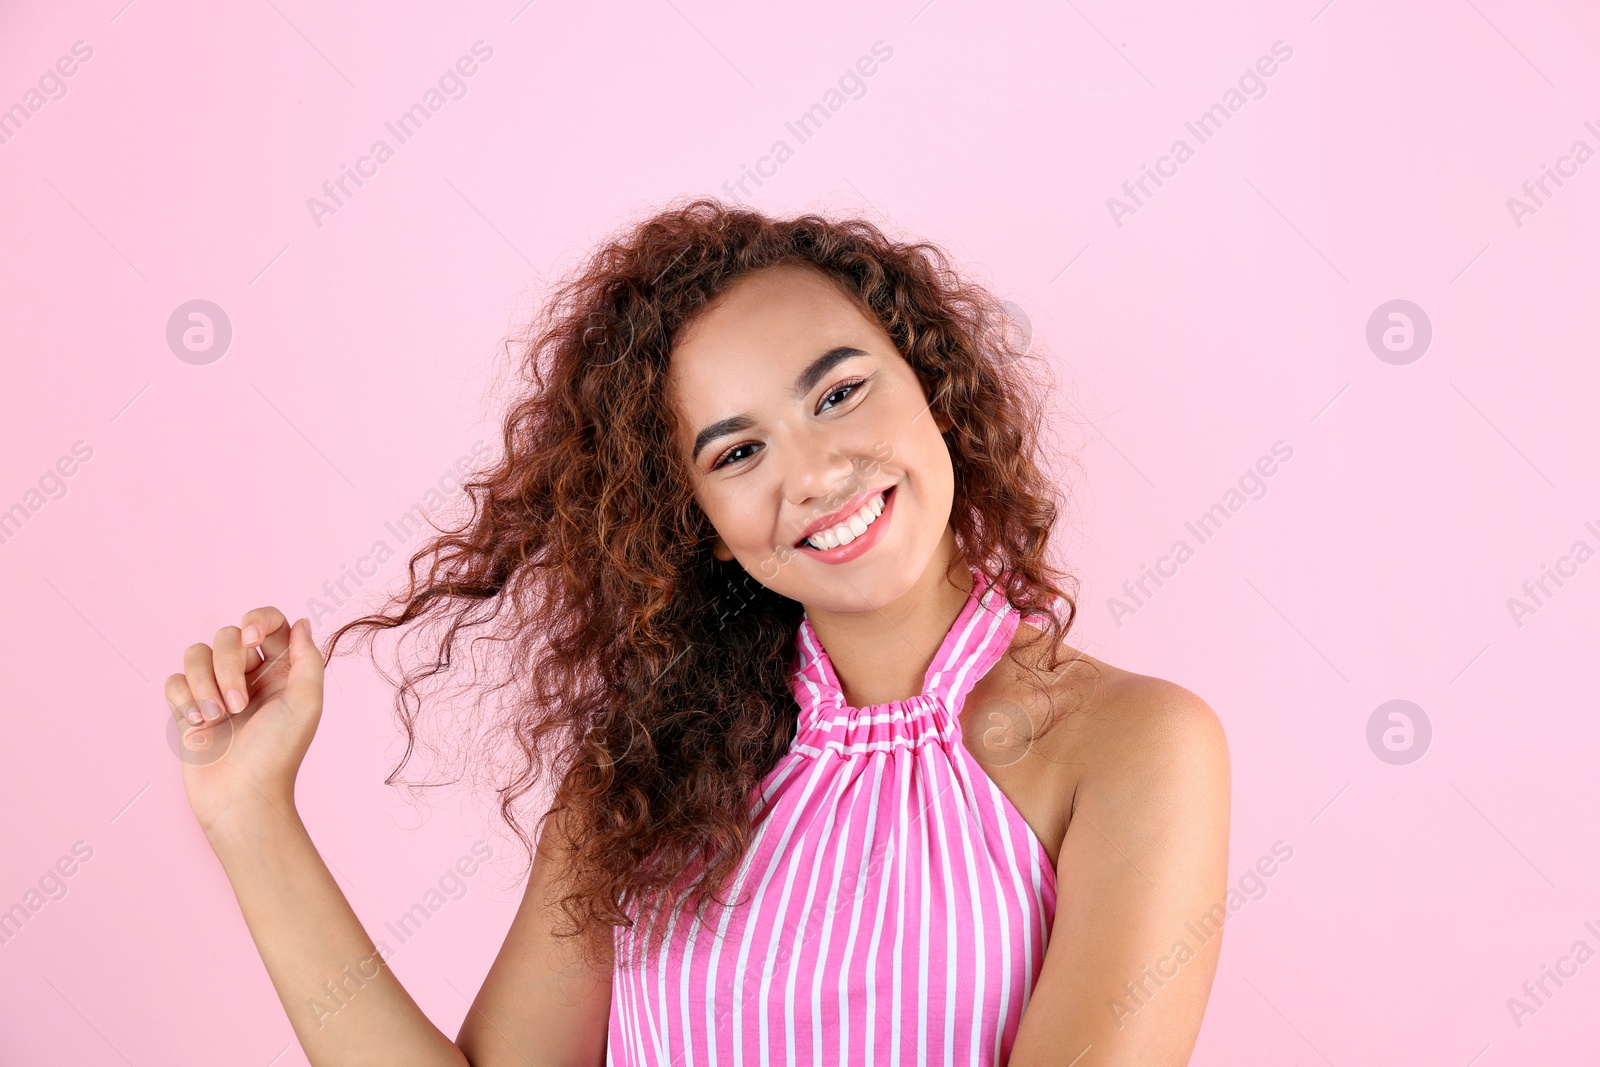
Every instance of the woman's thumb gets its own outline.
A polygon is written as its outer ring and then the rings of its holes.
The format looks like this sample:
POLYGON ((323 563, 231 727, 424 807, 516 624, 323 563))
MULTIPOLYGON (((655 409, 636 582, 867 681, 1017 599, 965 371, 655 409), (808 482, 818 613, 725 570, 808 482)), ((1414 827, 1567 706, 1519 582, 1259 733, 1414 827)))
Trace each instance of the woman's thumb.
POLYGON ((320 706, 323 690, 324 661, 315 644, 309 619, 303 618, 291 626, 289 657, 289 670, 285 688, 287 696, 295 703, 307 702, 320 706))

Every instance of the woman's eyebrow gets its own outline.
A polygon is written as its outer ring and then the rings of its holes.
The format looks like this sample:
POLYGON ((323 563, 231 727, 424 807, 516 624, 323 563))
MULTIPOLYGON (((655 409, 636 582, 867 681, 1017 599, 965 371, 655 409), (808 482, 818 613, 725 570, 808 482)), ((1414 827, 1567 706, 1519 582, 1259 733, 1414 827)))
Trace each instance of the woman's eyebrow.
MULTIPOLYGON (((848 359, 867 355, 866 351, 850 346, 837 346, 812 361, 798 376, 791 390, 791 396, 797 399, 804 396, 837 364, 848 359)), ((719 420, 700 431, 695 440, 692 452, 692 459, 696 459, 706 446, 716 438, 751 428, 755 424, 748 416, 738 415, 719 420)))

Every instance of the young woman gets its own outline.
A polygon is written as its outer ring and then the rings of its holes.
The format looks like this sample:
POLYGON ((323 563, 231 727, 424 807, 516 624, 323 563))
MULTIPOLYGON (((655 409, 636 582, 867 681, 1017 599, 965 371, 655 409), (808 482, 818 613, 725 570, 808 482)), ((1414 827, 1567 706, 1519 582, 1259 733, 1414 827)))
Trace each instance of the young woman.
POLYGON ((770 218, 699 199, 657 215, 602 250, 554 296, 525 347, 529 389, 505 419, 502 457, 467 481, 473 516, 411 557, 409 590, 385 611, 345 625, 320 652, 307 623, 261 607, 188 651, 166 697, 197 737, 228 731, 222 757, 184 761, 184 783, 308 1058, 313 1064, 522 1064, 887 1063, 1175 1065, 1189 1061, 1217 964, 1226 880, 1230 765, 1217 715, 1183 687, 1112 667, 1063 643, 1077 610, 1048 554, 1059 498, 1036 462, 1041 402, 995 298, 955 277, 936 247, 893 242, 868 222, 770 218), (397 706, 413 744, 417 687, 492 637, 515 696, 495 724, 513 741, 522 772, 500 789, 503 815, 533 855, 530 880, 509 935, 454 1043, 426 1018, 383 962, 311 844, 294 806, 294 780, 322 712, 323 670, 340 637, 437 622, 433 661, 405 675, 397 706), (514 809, 543 774, 554 787, 548 813, 527 836, 514 809))

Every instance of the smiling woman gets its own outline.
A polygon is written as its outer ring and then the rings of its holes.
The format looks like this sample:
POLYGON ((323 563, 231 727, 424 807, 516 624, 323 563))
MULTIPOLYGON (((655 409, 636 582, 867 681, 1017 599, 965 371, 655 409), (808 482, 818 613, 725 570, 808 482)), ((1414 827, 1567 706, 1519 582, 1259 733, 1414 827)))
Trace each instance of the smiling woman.
MULTIPOLYGON (((419 685, 445 673, 479 636, 497 641, 514 700, 493 726, 514 743, 519 772, 500 787, 503 815, 534 853, 523 905, 455 1043, 443 1039, 385 970, 330 1027, 295 1026, 314 1063, 404 1049, 416 1062, 638 1064, 726 1062, 1184 1064, 1194 1045, 1223 939, 1212 936, 1136 1015, 1110 1010, 1126 985, 1225 890, 1229 785, 1226 743, 1214 712, 1181 686, 1117 669, 1065 645, 1076 611, 1069 577, 1050 560, 1060 494, 1042 470, 1040 381, 1011 345, 1003 304, 955 275, 937 247, 895 242, 869 223, 807 215, 781 221, 702 198, 662 212, 602 249, 557 294, 526 340, 528 392, 506 416, 503 457, 464 483, 473 514, 412 556, 409 588, 386 610, 341 626, 325 647, 330 659, 345 635, 444 624, 429 661, 406 672, 396 706, 414 747, 419 685), (517 802, 547 775, 555 789, 532 842, 517 816, 517 802)), ((300 983, 372 947, 293 817, 293 779, 320 712, 323 653, 272 609, 260 609, 190 653, 168 687, 174 712, 215 724, 226 693, 242 760, 184 767, 191 802, 223 859, 286 1006, 300 983)))

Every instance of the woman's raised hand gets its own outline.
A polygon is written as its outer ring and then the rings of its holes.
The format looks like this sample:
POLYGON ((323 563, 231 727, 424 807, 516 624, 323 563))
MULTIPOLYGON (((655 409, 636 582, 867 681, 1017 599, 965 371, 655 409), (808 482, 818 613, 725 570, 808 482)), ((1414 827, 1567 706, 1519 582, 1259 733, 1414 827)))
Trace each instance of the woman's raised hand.
POLYGON ((230 812, 260 810, 263 802, 282 808, 293 804, 295 778, 317 728, 323 705, 323 659, 313 640, 309 620, 303 619, 291 626, 278 608, 264 607, 246 612, 239 625, 218 629, 212 645, 197 642, 185 651, 182 672, 168 677, 164 692, 176 723, 185 790, 195 817, 207 831, 230 812))

